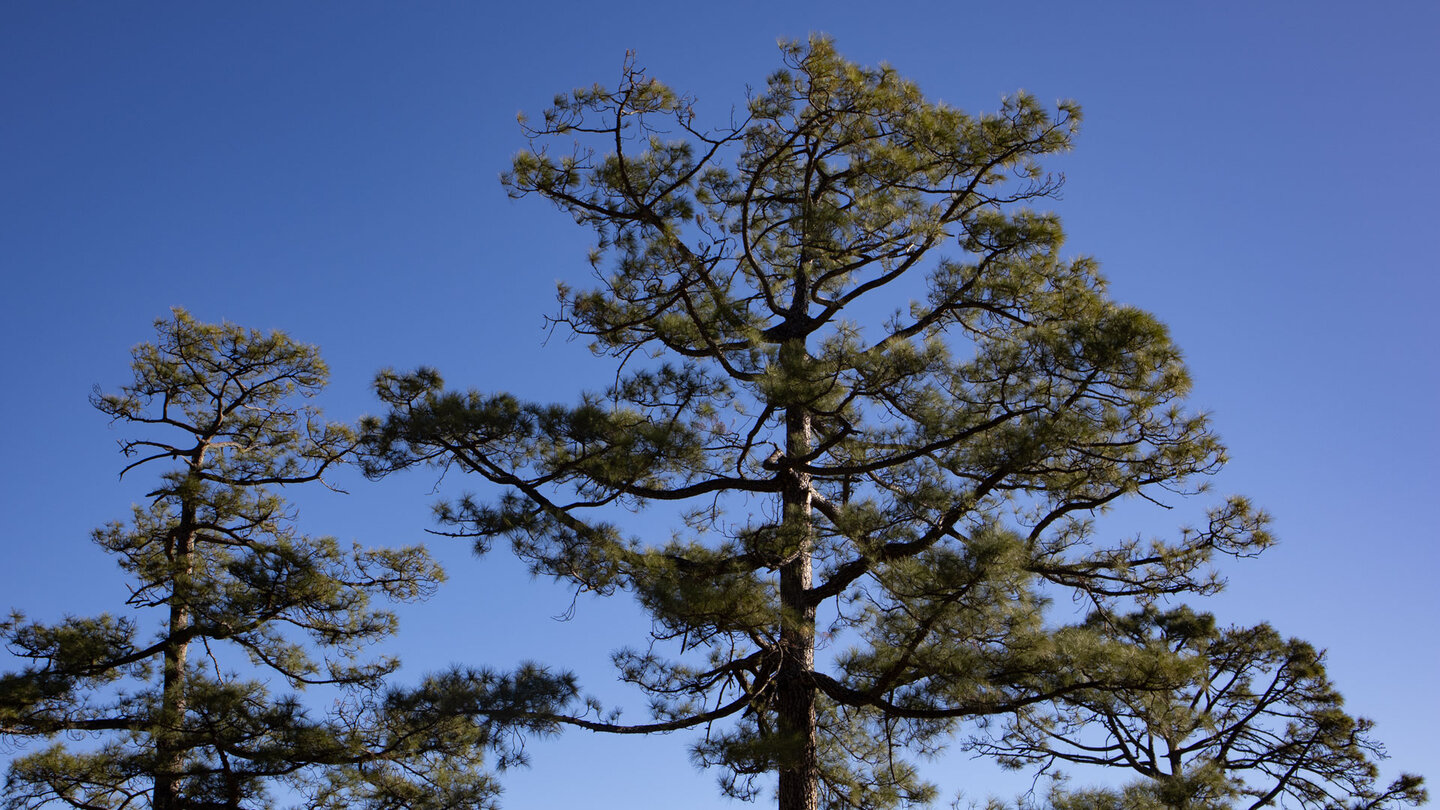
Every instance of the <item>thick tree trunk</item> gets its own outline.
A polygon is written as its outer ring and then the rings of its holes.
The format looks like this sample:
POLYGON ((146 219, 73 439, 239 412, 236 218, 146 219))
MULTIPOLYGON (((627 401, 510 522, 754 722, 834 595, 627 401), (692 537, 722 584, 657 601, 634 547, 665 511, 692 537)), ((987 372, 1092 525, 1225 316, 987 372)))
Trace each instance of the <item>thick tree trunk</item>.
MULTIPOLYGON (((794 746, 778 773, 778 810, 817 810, 819 774, 817 747, 815 691, 811 676, 814 667, 816 610, 809 602, 808 591, 812 585, 813 534, 811 524, 811 503, 808 476, 790 469, 788 462, 780 474, 785 475, 784 502, 784 530, 790 555, 780 568, 780 597, 782 613, 780 640, 782 655, 777 687, 779 730, 794 746)), ((810 450, 810 417, 803 409, 792 407, 787 415, 787 459, 802 458, 810 450)))

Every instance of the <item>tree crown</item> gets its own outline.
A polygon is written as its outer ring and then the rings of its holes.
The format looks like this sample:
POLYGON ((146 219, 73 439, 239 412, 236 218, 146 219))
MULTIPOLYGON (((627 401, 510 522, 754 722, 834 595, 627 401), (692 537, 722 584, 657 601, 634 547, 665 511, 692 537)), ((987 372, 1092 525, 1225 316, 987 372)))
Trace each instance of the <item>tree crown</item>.
POLYGON ((1081 115, 1069 101, 1050 111, 1022 92, 980 117, 931 101, 890 67, 865 68, 843 60, 827 38, 782 45, 785 64, 728 124, 702 126, 695 104, 627 61, 618 88, 586 88, 558 97, 503 180, 514 196, 541 196, 596 233, 593 290, 560 286, 557 322, 620 363, 613 386, 570 407, 527 402, 507 393, 447 391, 437 371, 381 374, 376 388, 391 412, 365 424, 371 474, 426 463, 459 467, 501 488, 495 500, 466 497, 439 508, 446 529, 485 549, 504 536, 535 571, 601 594, 628 590, 654 618, 653 638, 674 643, 674 658, 652 645, 615 654, 621 678, 650 693, 655 722, 628 726, 581 712, 556 711, 558 721, 621 733, 708 726, 695 760, 720 767, 726 792, 751 797, 762 774, 778 773, 782 808, 889 806, 923 801, 931 792, 896 752, 932 753, 960 723, 1094 686, 1097 672, 1138 688, 1160 676, 1151 656, 1100 628, 1046 621, 1050 597, 1065 593, 1098 606, 1218 589, 1211 557, 1254 554, 1270 543, 1263 513, 1232 497, 1173 540, 1101 540, 1093 517, 1120 498, 1189 495, 1225 458, 1206 416, 1184 408, 1190 379, 1165 327, 1148 314, 1110 301, 1093 260, 1063 257, 1058 217, 1031 207, 1060 188, 1041 160, 1069 148, 1081 115), (622 526, 626 508, 672 502, 681 512, 670 540, 636 537, 622 526))

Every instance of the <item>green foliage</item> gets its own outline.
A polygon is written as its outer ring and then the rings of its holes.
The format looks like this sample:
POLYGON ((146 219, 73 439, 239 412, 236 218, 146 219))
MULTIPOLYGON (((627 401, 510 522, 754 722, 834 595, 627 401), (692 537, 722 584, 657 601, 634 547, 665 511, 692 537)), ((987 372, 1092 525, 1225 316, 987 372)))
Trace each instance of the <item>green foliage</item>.
POLYGON ((1258 808, 1280 802, 1311 808, 1389 808, 1426 801, 1421 777, 1405 774, 1383 789, 1375 783, 1384 748, 1370 737, 1372 721, 1347 715, 1340 695, 1326 676, 1322 653, 1301 640, 1285 639, 1268 626, 1220 629, 1212 616, 1181 607, 1166 612, 1150 608, 1124 616, 1096 614, 1089 624, 1108 628, 1135 646, 1173 657, 1173 665, 1145 690, 1114 687, 1070 691, 1053 702, 1048 711, 1034 710, 1015 715, 1002 738, 979 744, 1012 768, 1064 762, 1125 767, 1146 778, 1129 792, 1140 792, 1167 808, 1258 808))
POLYGON ((272 786, 281 785, 310 794, 317 807, 462 807, 486 805, 496 788, 477 767, 489 731, 468 726, 465 734, 416 739, 414 720, 391 711, 380 688, 397 661, 363 657, 364 648, 396 631, 394 614, 371 605, 372 596, 408 601, 429 595, 443 575, 422 547, 367 550, 299 533, 292 510, 272 488, 317 481, 352 455, 357 436, 304 403, 323 387, 328 373, 316 350, 277 333, 264 334, 229 325, 205 325, 179 310, 157 324, 158 338, 134 350, 133 381, 114 394, 95 393, 96 408, 139 435, 119 442, 128 462, 121 474, 160 466, 157 484, 127 522, 111 523, 93 532, 94 542, 114 557, 129 580, 131 616, 68 617, 55 624, 31 623, 18 613, 0 625, 0 638, 25 667, 0 675, 0 734, 13 741, 91 738, 88 744, 46 747, 13 760, 2 806, 14 810, 64 805, 79 808, 256 808, 273 806, 272 786), (271 694, 275 682, 294 690, 320 685, 339 690, 344 709, 319 718, 294 696, 271 694), (415 800, 443 782, 448 801, 415 800))
MULTIPOLYGON (((513 196, 540 196, 596 233, 593 290, 561 285, 556 322, 619 363, 614 385, 569 407, 526 402, 514 395, 447 390, 436 370, 381 374, 376 389, 389 412, 363 424, 370 475, 426 464, 463 470, 499 488, 495 498, 466 497, 437 508, 446 532, 471 538, 482 553, 501 537, 538 573, 598 594, 631 593, 654 619, 653 643, 615 654, 620 677, 649 694, 654 723, 626 726, 562 704, 533 718, 630 734, 705 726, 694 760, 718 770, 726 794, 753 799, 774 774, 781 809, 914 806, 933 794, 909 760, 939 751, 965 721, 1015 714, 1067 696, 1168 689, 1185 658, 1099 622, 1069 626, 1046 613, 1050 598, 1067 597, 1105 610, 1218 589, 1213 557, 1254 555, 1270 544, 1265 515, 1239 496, 1213 507, 1206 522, 1168 539, 1104 539, 1094 518, 1120 499, 1189 497, 1225 458, 1207 417, 1184 407, 1190 379, 1165 327, 1148 314, 1110 301, 1094 261, 1062 257, 1063 231, 1055 215, 1031 207, 1060 188, 1041 160, 1070 148, 1081 114, 1069 101, 1049 110, 1023 92, 978 117, 930 100, 888 66, 865 68, 843 60, 825 37, 781 45, 785 64, 726 125, 702 126, 696 104, 627 62, 618 88, 590 87, 555 99, 503 181, 513 196), (674 503, 680 516, 669 539, 638 537, 624 527, 630 511, 650 503, 674 503)), ((477 722, 507 712, 471 703, 477 722)))

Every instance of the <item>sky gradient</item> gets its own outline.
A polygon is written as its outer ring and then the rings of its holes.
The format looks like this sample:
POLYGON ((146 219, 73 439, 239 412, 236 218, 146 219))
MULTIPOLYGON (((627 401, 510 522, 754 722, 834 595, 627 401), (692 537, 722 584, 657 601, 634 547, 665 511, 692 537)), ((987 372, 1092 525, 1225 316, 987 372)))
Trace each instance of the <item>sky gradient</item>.
MULTIPOLYGON (((1056 209, 1069 233, 1065 254, 1097 257, 1117 300, 1145 308, 1170 325, 1195 377, 1191 404, 1211 412, 1233 460, 1213 482, 1216 496, 1243 492, 1272 514, 1280 545, 1257 560, 1223 563, 1229 591, 1201 605, 1238 624, 1265 622, 1324 648, 1350 712, 1373 718, 1392 755, 1382 779, 1408 769, 1440 780, 1440 596, 1435 521, 1440 443, 1435 327, 1440 47, 1440 5, 1428 3, 1023 3, 887 3, 549 4, 493 12, 478 3, 85 4, 35 1, 0 5, 0 332, 7 371, 0 415, 10 432, 0 456, 0 602, 44 621, 120 608, 125 581, 88 538, 91 528, 123 517, 148 488, 144 472, 118 483, 117 435, 86 402, 93 385, 112 390, 128 380, 129 348, 153 337, 152 322, 180 305, 200 319, 282 331, 321 347, 333 379, 321 403, 336 420, 379 410, 368 388, 377 369, 435 365, 450 383, 569 403, 607 382, 614 367, 542 328, 558 280, 585 286, 590 234, 537 199, 509 200, 496 178, 523 143, 516 112, 540 113, 558 91, 615 82, 628 49, 653 76, 698 99, 698 116, 721 124, 780 63, 775 40, 828 32, 852 61, 891 64, 933 98, 979 113, 1021 87, 1046 102, 1073 97, 1086 113, 1075 151, 1047 164, 1068 179, 1056 209)), ((525 658, 578 670, 585 685, 609 697, 608 651, 644 641, 647 624, 622 600, 578 602, 572 621, 556 621, 572 600, 565 590, 531 579, 503 551, 477 561, 461 544, 431 540, 452 578, 432 602, 406 610, 398 645, 408 679, 454 662, 508 667, 525 658)), ((687 735, 622 741, 575 733, 533 746, 533 768, 506 776, 508 808, 538 808, 611 796, 629 808, 729 805, 686 760, 687 735)), ((431 502, 478 484, 419 473, 372 484, 347 475, 348 496, 294 490, 302 530, 375 544, 425 541, 431 502)), ((964 758, 945 758, 930 773, 951 794, 1012 793, 1014 782, 964 758)), ((1167 532, 1194 511, 1138 511, 1119 534, 1167 532)))

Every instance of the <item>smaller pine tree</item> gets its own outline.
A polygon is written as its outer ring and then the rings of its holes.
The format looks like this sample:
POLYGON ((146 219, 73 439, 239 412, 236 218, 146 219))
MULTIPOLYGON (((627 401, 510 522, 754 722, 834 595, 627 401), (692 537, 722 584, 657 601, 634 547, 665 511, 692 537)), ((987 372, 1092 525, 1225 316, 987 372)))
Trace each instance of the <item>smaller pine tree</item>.
POLYGON ((344 548, 334 538, 303 535, 276 487, 322 482, 327 473, 348 461, 356 442, 354 432, 303 403, 323 388, 328 372, 316 349, 277 333, 264 334, 231 325, 205 325, 178 309, 172 319, 157 321, 158 339, 134 350, 133 381, 114 394, 95 393, 94 407, 137 435, 122 439, 123 476, 140 469, 160 471, 153 489, 127 522, 113 522, 93 532, 93 541, 114 557, 129 579, 128 613, 37 624, 16 613, 0 624, 0 635, 24 668, 0 675, 0 735, 13 741, 93 738, 93 744, 53 744, 12 761, 2 806, 14 810, 66 805, 76 808, 241 808, 270 806, 270 790, 279 785, 308 794, 316 807, 472 807, 487 804, 498 789, 478 767, 488 731, 403 711, 378 691, 398 661, 363 657, 364 648, 396 631, 395 615, 371 605, 375 596, 404 602, 427 596, 443 574, 422 547, 383 549, 344 548), (268 684, 279 682, 295 690, 322 685, 340 689, 337 714, 320 717, 294 694, 274 694, 268 684))
MULTIPOLYGON (((1326 675, 1323 652, 1298 639, 1286 639, 1267 624, 1221 629, 1213 616, 1182 607, 1162 611, 1153 606, 1125 616, 1095 613, 1088 623, 1110 628, 1136 646, 1173 659, 1180 665, 1165 669, 1165 688, 1078 690, 1014 716, 1000 739, 979 742, 980 749, 998 756, 1002 763, 1015 768, 1070 763, 1126 768, 1144 778, 1126 791, 1127 801, 1180 810, 1253 809, 1277 805, 1364 810, 1422 804, 1427 798, 1421 777, 1405 773, 1387 786, 1378 782, 1377 760, 1385 758, 1385 748, 1372 737, 1373 722, 1344 712, 1342 697, 1326 675)), ((1080 792, 1055 805, 1072 804, 1090 794, 1080 792)))

